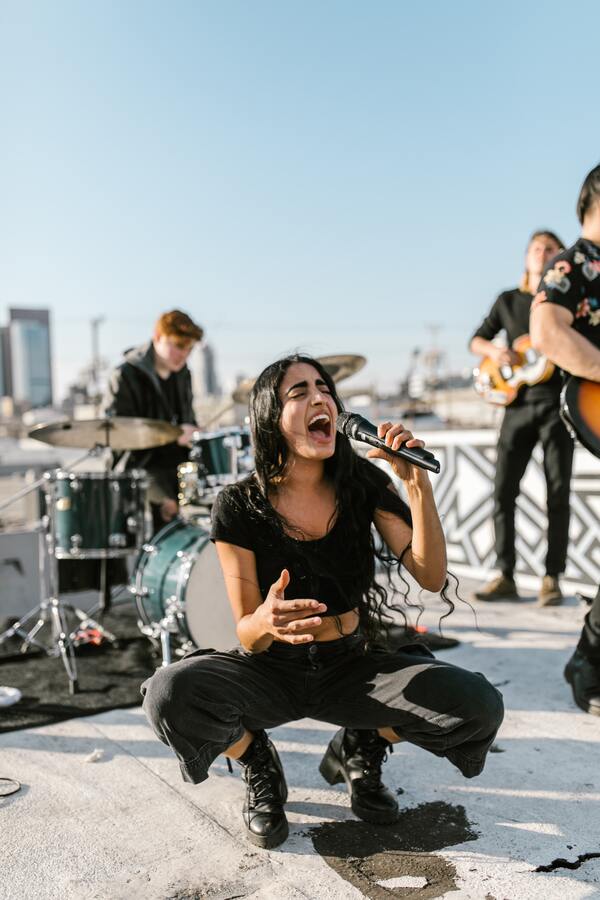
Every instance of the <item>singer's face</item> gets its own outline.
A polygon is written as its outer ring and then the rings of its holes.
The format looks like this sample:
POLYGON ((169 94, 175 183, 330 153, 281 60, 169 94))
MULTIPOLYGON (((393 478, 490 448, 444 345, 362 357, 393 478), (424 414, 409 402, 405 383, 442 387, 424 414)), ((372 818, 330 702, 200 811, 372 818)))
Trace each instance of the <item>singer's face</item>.
POLYGON ((287 370, 279 388, 282 409, 279 426, 291 454, 308 459, 326 459, 333 455, 335 449, 337 408, 326 384, 317 370, 311 365, 304 363, 293 363, 287 370))

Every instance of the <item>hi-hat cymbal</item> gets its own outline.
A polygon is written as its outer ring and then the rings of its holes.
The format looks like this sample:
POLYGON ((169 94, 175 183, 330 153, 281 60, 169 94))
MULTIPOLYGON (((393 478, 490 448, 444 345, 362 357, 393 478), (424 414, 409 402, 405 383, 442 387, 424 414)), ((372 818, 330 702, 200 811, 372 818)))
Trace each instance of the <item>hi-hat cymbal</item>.
POLYGON ((109 447, 114 450, 141 450, 163 445, 176 441, 182 432, 181 428, 160 420, 134 417, 108 417, 96 419, 60 421, 34 427, 29 433, 29 437, 59 447, 90 449, 99 445, 109 447))
MULTIPOLYGON (((319 357, 316 358, 331 376, 334 382, 339 382, 361 370, 365 365, 367 361, 364 356, 353 354, 339 354, 319 357)), ((251 390, 257 378, 246 378, 238 384, 232 394, 232 398, 235 403, 247 404, 249 400, 251 390)))

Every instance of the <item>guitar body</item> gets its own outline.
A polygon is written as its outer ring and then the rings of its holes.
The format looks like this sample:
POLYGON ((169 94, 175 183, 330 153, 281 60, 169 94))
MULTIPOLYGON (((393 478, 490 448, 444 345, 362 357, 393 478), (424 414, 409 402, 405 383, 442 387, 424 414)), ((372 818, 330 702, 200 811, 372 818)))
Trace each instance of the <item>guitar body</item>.
POLYGON ((561 414, 568 429, 574 437, 578 438, 581 444, 596 457, 600 457, 600 383, 594 382, 570 375, 561 392, 561 414))
POLYGON ((517 364, 499 366, 488 357, 484 358, 478 367, 473 370, 474 387, 484 400, 495 405, 508 406, 514 401, 520 389, 525 386, 529 386, 547 381, 555 371, 554 364, 535 350, 532 345, 530 337, 526 334, 519 337, 513 342, 512 349, 520 356, 517 364))

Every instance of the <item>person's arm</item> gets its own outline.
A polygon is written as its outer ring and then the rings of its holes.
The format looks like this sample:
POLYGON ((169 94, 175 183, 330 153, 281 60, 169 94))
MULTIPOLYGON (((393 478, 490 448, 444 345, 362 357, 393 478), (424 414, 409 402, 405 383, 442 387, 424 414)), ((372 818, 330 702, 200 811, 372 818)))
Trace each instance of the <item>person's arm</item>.
POLYGON ((488 357, 494 361, 497 366, 506 365, 513 365, 519 361, 518 355, 510 348, 493 343, 493 339, 503 328, 501 313, 502 294, 500 295, 493 305, 488 315, 474 334, 469 344, 469 349, 473 354, 488 357))
POLYGON ((106 415, 133 417, 142 415, 138 407, 133 387, 125 366, 114 369, 110 376, 106 393, 102 405, 104 411, 106 415))
POLYGON ((600 382, 600 349, 596 348, 591 342, 576 331, 572 326, 574 319, 573 313, 569 309, 551 302, 541 301, 532 310, 530 320, 530 335, 534 348, 544 355, 561 368, 573 375, 600 382))
POLYGON ((217 540, 215 544, 236 625, 237 635, 243 647, 253 653, 264 652, 276 638, 290 644, 305 643, 315 639, 311 630, 322 623, 320 616, 326 612, 326 605, 312 599, 285 600, 285 590, 290 580, 289 572, 284 568, 279 578, 271 587, 264 602, 259 588, 255 554, 250 550, 217 540))
MULTIPOLYGON (((408 463, 398 457, 393 457, 381 450, 371 450, 367 455, 372 458, 382 458, 389 462, 397 476, 402 479, 407 494, 412 518, 412 527, 396 514, 377 508, 374 517, 375 527, 393 554, 402 560, 407 569, 421 587, 432 592, 440 591, 446 580, 447 563, 445 538, 439 518, 431 484, 426 470, 408 463)), ((395 450, 403 443, 408 447, 423 447, 425 443, 416 439, 400 425, 393 426, 389 423, 384 423, 378 427, 378 434, 395 450)))
POLYGON ((476 336, 471 341, 469 348, 472 353, 478 355, 491 358, 497 366, 509 365, 513 365, 520 361, 517 353, 509 347, 505 347, 494 343, 481 337, 476 336))

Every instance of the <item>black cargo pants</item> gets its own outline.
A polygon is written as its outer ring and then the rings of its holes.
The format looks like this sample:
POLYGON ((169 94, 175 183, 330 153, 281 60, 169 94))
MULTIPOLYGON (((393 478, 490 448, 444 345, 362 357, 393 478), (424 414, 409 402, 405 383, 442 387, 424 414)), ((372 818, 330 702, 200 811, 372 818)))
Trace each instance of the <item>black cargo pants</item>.
POLYGON ((193 653, 180 661, 160 669, 142 685, 145 712, 158 737, 176 753, 184 780, 198 784, 207 778, 208 768, 218 755, 240 739, 246 729, 254 733, 306 717, 336 725, 362 729, 393 728, 400 737, 455 764, 468 779, 481 773, 486 757, 503 717, 502 695, 479 673, 473 673, 437 659, 421 644, 408 645, 392 652, 377 648, 367 649, 364 639, 356 633, 334 641, 297 645, 274 642, 266 653, 251 654, 238 647, 229 652, 193 653))

